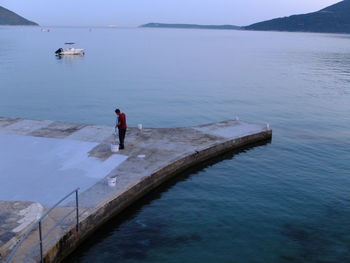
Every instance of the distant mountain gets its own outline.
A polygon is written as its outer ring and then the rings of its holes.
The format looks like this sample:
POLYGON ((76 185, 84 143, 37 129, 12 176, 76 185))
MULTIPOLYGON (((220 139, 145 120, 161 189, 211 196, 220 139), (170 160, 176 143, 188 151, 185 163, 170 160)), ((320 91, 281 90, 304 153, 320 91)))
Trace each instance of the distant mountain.
POLYGON ((305 14, 297 15, 293 15, 289 17, 279 18, 266 21, 254 24, 243 28, 249 30, 274 31, 287 31, 310 32, 335 33, 350 33, 350 0, 345 0, 316 12, 305 14))
POLYGON ((173 28, 192 29, 224 29, 237 30, 241 28, 239 26, 229 25, 207 25, 187 24, 174 24, 156 23, 150 23, 142 25, 139 27, 158 28, 173 28))
POLYGON ((11 11, 7 9, 0 6, 0 25, 39 25, 35 23, 26 19, 11 11))

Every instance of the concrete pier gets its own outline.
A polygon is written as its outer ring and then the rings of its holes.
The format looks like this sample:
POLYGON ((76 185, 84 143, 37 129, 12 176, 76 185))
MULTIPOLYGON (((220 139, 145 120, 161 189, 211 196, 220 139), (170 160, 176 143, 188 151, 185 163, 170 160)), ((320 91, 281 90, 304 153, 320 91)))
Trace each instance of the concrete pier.
MULTIPOLYGON (((0 261, 5 261, 22 235, 51 207, 66 194, 79 186, 79 230, 76 229, 76 216, 74 212, 66 217, 67 212, 75 210, 75 200, 73 199, 54 209, 43 221, 43 234, 48 233, 43 242, 43 251, 45 262, 58 262, 70 253, 89 235, 104 223, 153 189, 180 172, 209 159, 250 144, 271 139, 272 131, 268 125, 251 124, 238 120, 232 120, 192 127, 170 128, 129 128, 126 135, 125 149, 116 153, 111 153, 111 144, 114 140, 113 127, 59 122, 22 119, 0 118, 0 261), (116 178, 116 185, 108 183, 110 178, 116 178), (66 216, 65 220, 60 220, 66 216)), ((38 238, 39 234, 36 227, 18 248, 11 262, 40 262, 38 238)))

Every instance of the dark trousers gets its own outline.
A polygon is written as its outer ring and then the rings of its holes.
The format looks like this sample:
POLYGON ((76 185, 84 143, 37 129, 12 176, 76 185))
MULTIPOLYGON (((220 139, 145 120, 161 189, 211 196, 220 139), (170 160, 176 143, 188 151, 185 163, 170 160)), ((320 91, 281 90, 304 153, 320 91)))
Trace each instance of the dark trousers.
POLYGON ((119 137, 119 146, 122 148, 124 148, 124 138, 125 140, 126 129, 118 129, 119 137))

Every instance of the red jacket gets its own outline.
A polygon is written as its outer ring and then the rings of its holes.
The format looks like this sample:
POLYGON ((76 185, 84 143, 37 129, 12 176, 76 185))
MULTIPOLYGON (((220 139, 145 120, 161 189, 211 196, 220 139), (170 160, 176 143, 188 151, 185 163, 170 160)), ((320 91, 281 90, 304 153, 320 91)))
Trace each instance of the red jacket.
POLYGON ((118 116, 118 126, 117 124, 118 129, 127 129, 126 119, 126 115, 124 113, 120 113, 118 116))

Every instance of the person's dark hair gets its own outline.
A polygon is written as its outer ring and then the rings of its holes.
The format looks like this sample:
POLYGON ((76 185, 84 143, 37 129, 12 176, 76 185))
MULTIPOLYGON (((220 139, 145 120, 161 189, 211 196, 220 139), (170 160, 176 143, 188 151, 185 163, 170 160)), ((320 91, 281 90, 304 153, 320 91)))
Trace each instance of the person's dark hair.
POLYGON ((116 109, 115 112, 116 113, 120 113, 120 109, 116 109))

